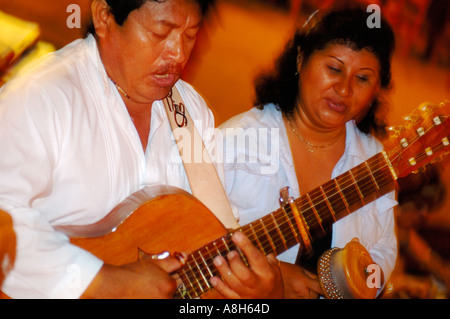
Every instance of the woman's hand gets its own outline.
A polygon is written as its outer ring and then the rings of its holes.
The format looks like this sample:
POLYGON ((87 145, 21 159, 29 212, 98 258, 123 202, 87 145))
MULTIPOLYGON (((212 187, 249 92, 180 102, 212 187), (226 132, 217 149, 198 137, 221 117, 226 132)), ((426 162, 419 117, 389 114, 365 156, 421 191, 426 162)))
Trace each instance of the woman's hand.
POLYGON ((253 299, 260 298, 264 299, 275 298, 283 298, 284 291, 283 282, 279 265, 277 260, 273 254, 270 254, 265 257, 251 242, 245 235, 240 232, 233 233, 232 239, 236 244, 248 260, 249 266, 248 268, 241 259, 238 252, 232 251, 228 254, 226 259, 220 255, 214 259, 214 263, 221 275, 223 279, 216 277, 211 277, 211 282, 217 291, 224 297, 230 299, 235 299, 239 298, 246 299, 253 299))
POLYGON ((300 267, 293 264, 282 262, 280 266, 284 283, 285 291, 285 298, 290 299, 316 299, 322 292, 317 276, 300 267))

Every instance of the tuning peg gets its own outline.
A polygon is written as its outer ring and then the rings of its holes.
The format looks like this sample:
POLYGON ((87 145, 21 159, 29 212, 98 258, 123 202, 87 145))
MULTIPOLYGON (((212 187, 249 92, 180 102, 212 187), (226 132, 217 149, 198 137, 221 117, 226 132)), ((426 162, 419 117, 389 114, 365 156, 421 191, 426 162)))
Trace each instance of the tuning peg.
POLYGON ((424 120, 421 109, 419 108, 415 108, 410 114, 405 117, 404 118, 405 122, 413 124, 421 123, 424 120))
POLYGON ((438 106, 434 103, 428 102, 424 102, 419 105, 418 109, 425 114, 433 114, 438 108, 438 106))
POLYGON ((424 117, 435 125, 441 125, 444 120, 444 118, 448 117, 448 115, 450 107, 450 102, 446 101, 438 105, 432 103, 426 102, 428 103, 422 103, 419 107, 424 115, 424 117))
POLYGON ((450 143, 448 137, 445 137, 441 140, 444 146, 449 146, 450 143))
POLYGON ((401 134, 402 129, 401 128, 400 126, 392 126, 387 128, 387 134, 388 138, 384 141, 385 148, 389 150, 394 149, 397 147, 398 143, 398 138, 401 134))
POLYGON ((405 122, 405 126, 407 126, 409 130, 409 131, 413 131, 417 133, 419 137, 423 136, 425 133, 426 127, 425 129, 424 124, 425 120, 423 116, 423 112, 419 109, 421 108, 417 108, 412 111, 410 115, 409 115, 404 118, 405 122))
POLYGON ((405 136, 407 128, 403 125, 398 125, 396 126, 392 126, 387 128, 387 131, 388 137, 383 143, 386 151, 395 151, 399 146, 406 147, 408 143, 408 142, 405 136))
POLYGON ((387 130, 389 137, 396 138, 400 137, 404 132, 407 129, 402 125, 395 125, 397 126, 392 126, 387 128, 387 130))
POLYGON ((414 174, 420 174, 425 172, 427 168, 426 164, 425 166, 420 167, 417 169, 411 172, 414 174))

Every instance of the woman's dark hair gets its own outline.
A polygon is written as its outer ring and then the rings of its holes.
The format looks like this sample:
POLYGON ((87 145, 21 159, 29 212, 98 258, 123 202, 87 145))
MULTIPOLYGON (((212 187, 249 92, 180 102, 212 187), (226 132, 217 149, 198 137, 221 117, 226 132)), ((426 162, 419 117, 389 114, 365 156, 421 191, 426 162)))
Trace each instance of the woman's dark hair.
MULTIPOLYGON (((148 1, 160 2, 161 3, 167 0, 106 0, 106 2, 110 8, 111 12, 114 16, 115 20, 118 25, 123 25, 130 13, 134 10, 141 8, 144 3, 148 1)), ((204 16, 208 13, 211 7, 215 4, 215 0, 190 0, 200 5, 201 14, 204 16)), ((90 22, 87 27, 87 33, 95 34, 95 29, 92 22, 90 22)))
MULTIPOLYGON (((260 75, 256 80, 255 85, 256 97, 255 106, 261 109, 267 104, 274 103, 284 114, 293 114, 299 92, 298 82, 299 76, 297 69, 297 59, 300 52, 302 55, 302 63, 306 63, 314 52, 326 49, 328 45, 339 44, 348 46, 354 50, 366 49, 373 53, 379 60, 380 66, 381 88, 389 88, 391 80, 391 59, 395 46, 395 39, 391 26, 382 18, 380 24, 370 29, 367 22, 371 13, 360 7, 353 7, 342 9, 336 9, 330 12, 311 28, 298 31, 287 45, 284 51, 275 63, 275 69, 270 73, 260 75)), ((378 118, 377 114, 382 105, 378 97, 362 120, 358 121, 358 128, 365 133, 371 132, 381 137, 385 131, 386 125, 383 119, 378 118)))

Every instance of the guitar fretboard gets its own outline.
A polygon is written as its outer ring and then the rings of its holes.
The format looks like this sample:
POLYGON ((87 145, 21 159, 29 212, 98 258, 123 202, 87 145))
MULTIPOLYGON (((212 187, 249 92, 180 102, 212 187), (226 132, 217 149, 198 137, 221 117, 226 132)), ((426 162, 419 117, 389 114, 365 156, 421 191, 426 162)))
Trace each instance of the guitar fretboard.
MULTIPOLYGON (((295 205, 300 214, 300 220, 307 232, 308 239, 312 242, 321 238, 331 232, 332 224, 379 197, 393 190, 396 185, 392 182, 395 180, 384 154, 380 153, 363 163, 295 200, 292 204, 288 204, 262 218, 240 228, 243 233, 265 254, 273 253, 278 255, 297 244, 303 244, 302 235, 298 224, 299 220, 295 215, 291 205, 295 205)), ((182 299, 190 299, 197 298, 213 288, 209 281, 211 276, 221 276, 213 263, 213 259, 218 255, 225 256, 228 252, 235 250, 239 252, 244 262, 247 262, 245 257, 231 239, 232 232, 208 244, 189 255, 184 266, 177 272, 182 283, 178 288, 175 298, 182 299)))

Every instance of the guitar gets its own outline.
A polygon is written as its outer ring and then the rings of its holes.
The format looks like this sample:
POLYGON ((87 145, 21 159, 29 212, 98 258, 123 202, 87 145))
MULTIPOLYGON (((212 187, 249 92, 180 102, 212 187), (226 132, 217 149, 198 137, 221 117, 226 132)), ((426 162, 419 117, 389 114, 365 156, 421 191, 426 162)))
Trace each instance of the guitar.
MULTIPOLYGON (((295 200, 288 197, 279 209, 254 222, 239 228, 265 254, 272 253, 278 255, 297 244, 301 244, 305 251, 311 250, 312 243, 330 233, 332 224, 370 202, 395 189, 397 179, 419 170, 449 153, 450 125, 448 118, 450 101, 439 105, 424 105, 413 111, 402 126, 398 126, 390 129, 390 138, 385 144, 384 150, 356 167, 295 200)), ((210 277, 220 275, 213 264, 213 258, 218 255, 226 255, 230 250, 238 250, 231 239, 231 234, 207 208, 190 194, 182 190, 167 186, 156 186, 145 188, 131 195, 104 218, 95 224, 86 226, 61 226, 56 228, 71 237, 71 242, 91 252, 109 264, 121 265, 137 261, 141 250, 150 255, 170 249, 172 253, 178 251, 190 252, 184 265, 175 273, 181 282, 175 294, 174 298, 214 298, 219 297, 209 282, 210 277)), ((242 259, 246 262, 245 256, 241 253, 242 259)))

